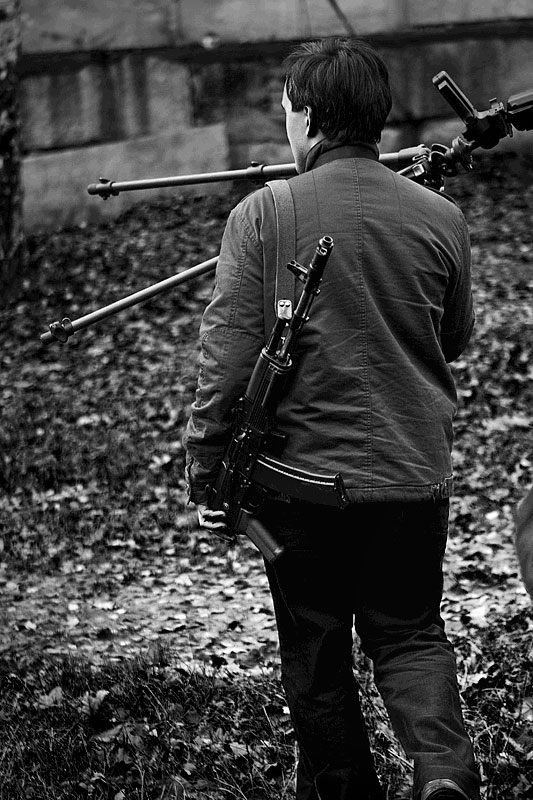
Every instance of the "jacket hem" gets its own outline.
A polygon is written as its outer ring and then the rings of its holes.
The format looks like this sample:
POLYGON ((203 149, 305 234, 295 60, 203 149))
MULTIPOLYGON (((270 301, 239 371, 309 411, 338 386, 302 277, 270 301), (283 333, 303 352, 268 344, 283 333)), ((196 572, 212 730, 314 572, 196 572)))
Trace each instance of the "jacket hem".
POLYGON ((345 487, 346 495, 349 503, 374 502, 430 501, 436 501, 450 498, 453 492, 453 476, 448 476, 440 482, 420 485, 394 485, 371 487, 345 487))

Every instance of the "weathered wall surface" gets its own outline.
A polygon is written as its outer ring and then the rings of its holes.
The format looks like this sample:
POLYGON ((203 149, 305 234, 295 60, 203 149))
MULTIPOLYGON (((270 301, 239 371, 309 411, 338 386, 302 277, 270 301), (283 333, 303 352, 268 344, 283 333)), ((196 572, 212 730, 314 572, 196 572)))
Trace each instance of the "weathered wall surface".
MULTIPOLYGON (((280 104, 281 62, 292 40, 353 30, 370 38, 385 57, 390 68, 394 105, 382 143, 382 152, 423 142, 447 142, 464 127, 431 84, 431 77, 443 68, 453 77, 479 110, 488 108, 492 96, 504 101, 513 93, 533 87, 533 10, 530 0, 466 0, 443 3, 430 0, 338 0, 341 16, 327 0, 271 0, 266 4, 251 0, 129 0, 24 0, 24 53, 20 64, 23 128, 26 228, 81 222, 112 215, 147 195, 135 191, 105 202, 87 195, 86 186, 101 176, 116 180, 148 178, 244 167, 252 160, 275 164, 291 161, 280 104)), ((505 142, 505 146, 533 149, 532 133, 505 142)))
POLYGON ((477 22, 491 20, 530 18, 532 14, 531 0, 470 0, 419 0, 408 0, 407 9, 409 16, 409 25, 426 25, 445 24, 461 22, 477 22))
POLYGON ((244 42, 294 39, 335 34, 345 32, 348 25, 357 35, 393 30, 404 27, 492 20, 530 18, 533 13, 530 0, 396 0, 336 0, 340 13, 326 0, 230 0, 96 0, 23 0, 24 20, 24 49, 28 52, 46 52, 88 50, 106 50, 176 45, 201 41, 209 34, 215 34, 220 42, 244 42))
MULTIPOLYGON (((81 154, 79 149, 66 149, 58 153, 43 153, 26 157, 23 169, 25 196, 26 227, 30 229, 96 222, 107 217, 113 218, 130 206, 147 196, 147 192, 124 192, 104 202, 100 197, 89 196, 86 192, 87 184, 97 182, 99 178, 122 179, 152 178, 218 171, 228 158, 227 143, 223 124, 199 127, 191 137, 187 131, 135 138, 120 145, 103 145, 84 148, 81 154), (123 173, 128 165, 131 173, 123 173)), ((171 189, 161 189, 149 195, 162 197, 176 191, 171 189)))
POLYGON ((49 0, 24 0, 25 19, 24 46, 28 52, 41 52, 165 46, 202 42, 207 35, 213 34, 222 42, 245 42, 292 39, 333 34, 343 30, 347 24, 360 34, 399 27, 406 0, 392 2, 388 0, 339 0, 340 16, 327 0, 269 0, 265 3, 260 0, 128 0, 49 0))

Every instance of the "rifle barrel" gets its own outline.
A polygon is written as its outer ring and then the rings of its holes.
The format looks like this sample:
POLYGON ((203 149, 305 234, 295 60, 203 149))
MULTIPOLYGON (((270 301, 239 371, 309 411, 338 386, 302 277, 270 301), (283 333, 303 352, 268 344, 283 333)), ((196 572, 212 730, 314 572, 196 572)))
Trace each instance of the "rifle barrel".
POLYGON ((68 324, 66 334, 64 328, 61 328, 66 337, 60 338, 52 332, 55 325, 63 326, 63 323, 52 323, 49 327, 49 331, 41 334, 40 339, 43 344, 48 344, 55 340, 65 341, 73 333, 136 304, 140 303, 170 288, 206 273, 214 271, 218 260, 218 256, 208 260, 118 300, 108 305, 87 314, 73 321, 67 320, 68 324))
POLYGON ((174 176, 151 179, 124 181, 111 181, 101 178, 99 183, 89 185, 87 190, 90 195, 100 195, 105 198, 118 194, 122 191, 132 191, 207 183, 244 179, 260 181, 279 178, 290 177, 296 174, 295 164, 288 164, 272 165, 252 164, 249 168, 207 173, 202 173, 180 176, 174 176))
MULTIPOLYGON (((296 168, 294 163, 271 165, 253 163, 248 168, 216 172, 126 181, 112 181, 101 177, 99 183, 90 184, 87 188, 89 195, 99 195, 105 199, 117 195, 121 192, 153 189, 242 179, 260 181, 293 177, 296 173, 296 168)), ((392 169, 398 169, 408 166, 416 159, 424 155, 427 150, 424 146, 420 146, 402 149, 397 152, 380 154, 379 161, 392 169)))

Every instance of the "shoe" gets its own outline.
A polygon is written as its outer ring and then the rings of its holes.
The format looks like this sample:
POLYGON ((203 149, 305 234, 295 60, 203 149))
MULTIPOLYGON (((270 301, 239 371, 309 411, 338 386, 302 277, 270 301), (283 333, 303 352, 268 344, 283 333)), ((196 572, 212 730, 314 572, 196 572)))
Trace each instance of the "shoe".
POLYGON ((437 779, 429 782, 425 785, 420 796, 420 800, 469 800, 468 796, 465 794, 455 782, 447 779, 437 779))

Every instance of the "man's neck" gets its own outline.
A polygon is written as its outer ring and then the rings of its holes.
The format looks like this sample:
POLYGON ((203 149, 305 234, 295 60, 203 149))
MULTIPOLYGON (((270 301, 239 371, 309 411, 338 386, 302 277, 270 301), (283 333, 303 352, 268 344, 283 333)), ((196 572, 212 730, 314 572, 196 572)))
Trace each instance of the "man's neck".
POLYGON ((349 143, 329 140, 324 138, 315 144, 307 153, 305 165, 305 173, 317 166, 339 158, 355 158, 359 157, 374 160, 379 160, 379 151, 376 143, 358 142, 349 143))

